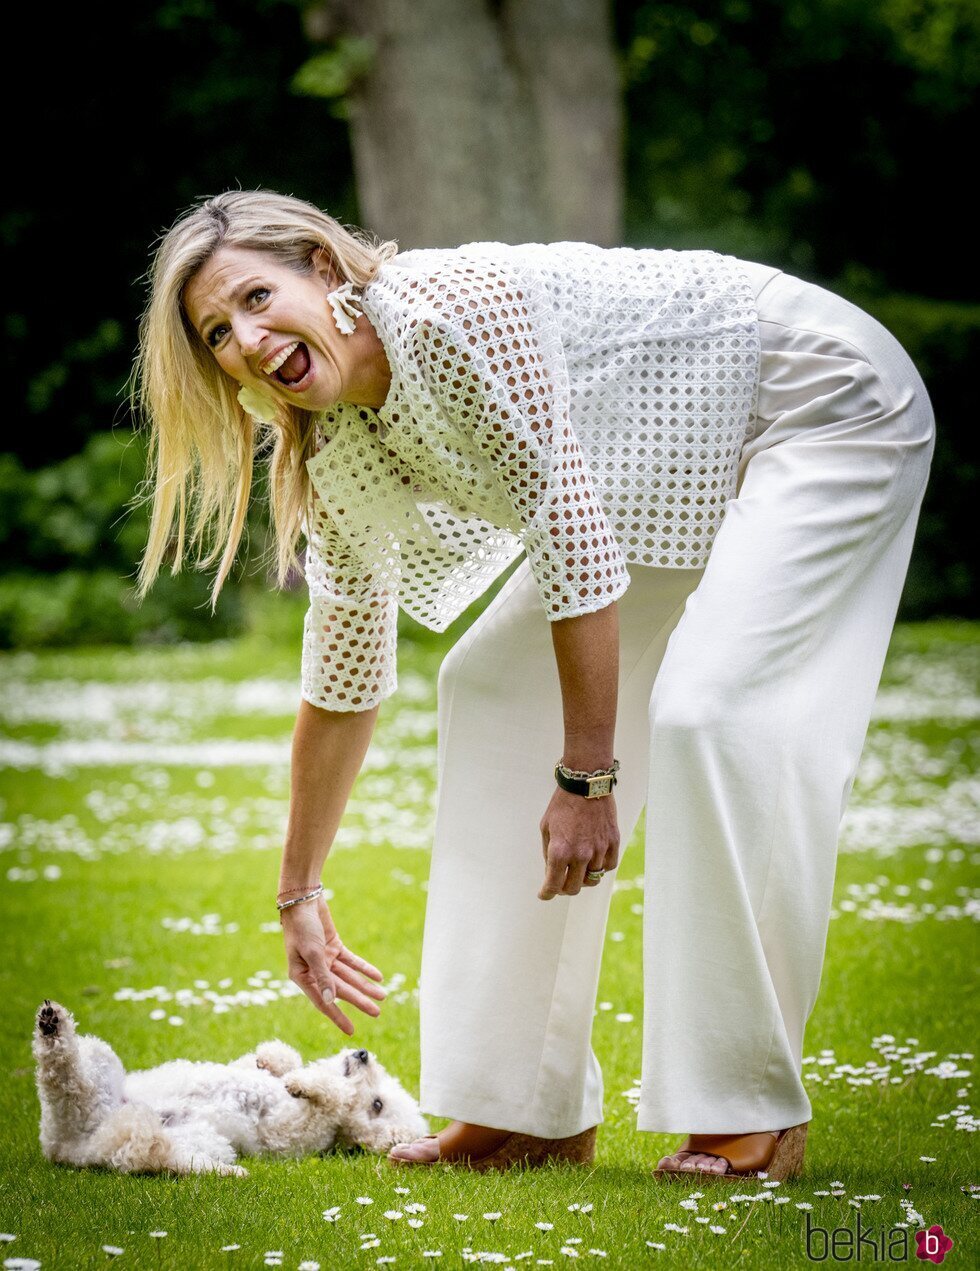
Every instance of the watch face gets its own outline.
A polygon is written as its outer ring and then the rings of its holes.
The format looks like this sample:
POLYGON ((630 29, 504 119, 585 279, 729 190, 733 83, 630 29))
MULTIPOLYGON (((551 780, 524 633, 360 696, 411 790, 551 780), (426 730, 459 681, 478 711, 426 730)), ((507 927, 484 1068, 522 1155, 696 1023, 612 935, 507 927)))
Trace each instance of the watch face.
POLYGON ((599 778, 593 778, 589 780, 589 797, 597 797, 610 794, 612 787, 612 778, 610 774, 599 778))

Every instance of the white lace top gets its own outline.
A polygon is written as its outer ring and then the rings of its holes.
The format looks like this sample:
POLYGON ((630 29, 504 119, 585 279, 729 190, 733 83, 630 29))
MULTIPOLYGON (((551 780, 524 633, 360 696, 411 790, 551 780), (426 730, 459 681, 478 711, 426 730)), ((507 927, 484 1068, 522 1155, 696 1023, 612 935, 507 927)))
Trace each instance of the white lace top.
POLYGON ((759 376, 759 323, 751 271, 765 268, 708 250, 605 249, 582 243, 482 244, 401 252, 364 291, 360 304, 386 349, 392 376, 389 395, 379 411, 339 403, 318 420, 320 447, 307 464, 313 491, 305 525, 310 603, 304 630, 302 695, 313 704, 335 710, 366 710, 396 691, 396 614, 399 606, 425 626, 441 632, 525 549, 548 621, 599 610, 619 598, 630 585, 626 562, 663 567, 702 567, 735 486, 738 460, 752 417, 759 376))

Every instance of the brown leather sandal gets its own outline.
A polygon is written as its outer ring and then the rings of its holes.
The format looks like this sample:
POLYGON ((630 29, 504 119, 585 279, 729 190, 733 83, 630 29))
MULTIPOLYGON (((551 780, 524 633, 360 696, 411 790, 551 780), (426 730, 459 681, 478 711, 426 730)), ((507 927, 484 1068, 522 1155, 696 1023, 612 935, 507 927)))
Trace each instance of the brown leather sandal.
POLYGON ((808 1122, 776 1132, 758 1132, 735 1136, 700 1134, 691 1135, 674 1151, 710 1154, 726 1160, 729 1168, 721 1173, 700 1169, 655 1168, 653 1176, 674 1181, 696 1178, 699 1185, 706 1180, 741 1180, 757 1177, 760 1171, 765 1172, 768 1178, 781 1181, 799 1176, 802 1172, 808 1122))
MULTIPOLYGON (((464 1157, 442 1160, 438 1157, 433 1161, 416 1161, 387 1156, 392 1165, 403 1166, 440 1164, 444 1166, 457 1165, 479 1172, 508 1169, 514 1166, 536 1167, 561 1161, 577 1164, 591 1163, 595 1158, 597 1127, 593 1126, 576 1135, 557 1139, 545 1139, 517 1132, 511 1133, 496 1149, 481 1157, 464 1157)), ((437 1139, 437 1135, 421 1136, 427 1140, 437 1139)))

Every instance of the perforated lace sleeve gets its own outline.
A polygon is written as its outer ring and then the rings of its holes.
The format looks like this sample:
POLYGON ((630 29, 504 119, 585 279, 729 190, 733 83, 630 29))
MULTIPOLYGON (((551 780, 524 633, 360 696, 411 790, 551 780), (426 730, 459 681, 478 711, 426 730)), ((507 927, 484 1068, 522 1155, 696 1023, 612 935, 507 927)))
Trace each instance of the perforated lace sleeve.
POLYGON ((570 422, 568 378, 558 329, 547 303, 531 299, 528 289, 509 279, 487 278, 474 281, 446 306, 445 320, 420 325, 416 343, 433 391, 447 414, 478 448, 485 470, 515 516, 512 524, 524 545, 548 621, 596 611, 619 599, 630 583, 624 555, 612 532, 570 422))
POLYGON ((398 599, 364 577, 364 567, 353 557, 314 489, 305 525, 307 544, 305 571, 310 600, 304 623, 302 663, 302 697, 317 707, 338 711, 361 711, 370 709, 395 692, 397 685, 396 651, 398 599))

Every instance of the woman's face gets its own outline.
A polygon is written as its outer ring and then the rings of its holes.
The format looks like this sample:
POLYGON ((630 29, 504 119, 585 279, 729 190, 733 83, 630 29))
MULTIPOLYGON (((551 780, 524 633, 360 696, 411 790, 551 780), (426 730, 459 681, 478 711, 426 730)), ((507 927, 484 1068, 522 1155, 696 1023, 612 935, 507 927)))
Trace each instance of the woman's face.
POLYGON ((347 337, 337 328, 325 295, 340 283, 323 251, 314 257, 315 273, 301 274, 266 252, 223 245, 185 285, 183 303, 189 319, 222 369, 234 380, 270 397, 312 410, 323 410, 345 399, 345 391, 358 380, 357 353, 364 349, 356 334, 347 337))

